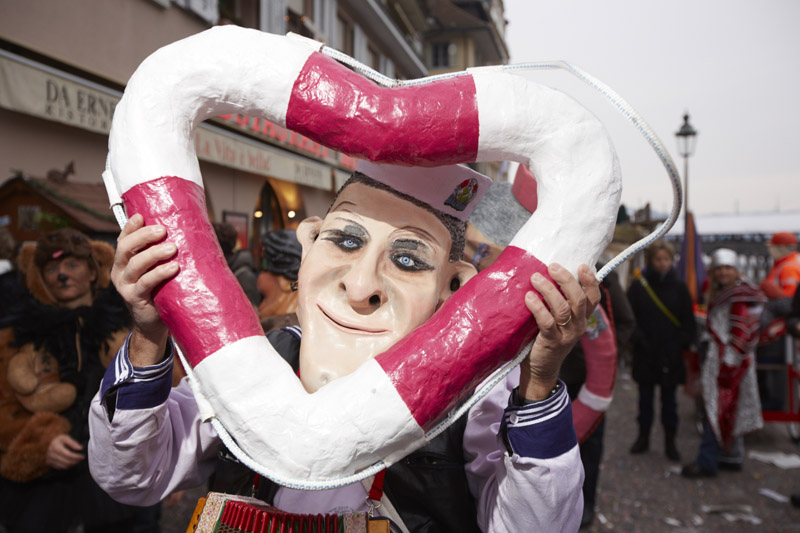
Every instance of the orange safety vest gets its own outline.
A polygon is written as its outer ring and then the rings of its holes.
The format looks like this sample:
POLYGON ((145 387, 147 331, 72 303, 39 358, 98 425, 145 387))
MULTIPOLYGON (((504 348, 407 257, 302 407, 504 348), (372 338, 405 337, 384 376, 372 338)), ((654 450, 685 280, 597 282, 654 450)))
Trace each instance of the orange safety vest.
POLYGON ((770 299, 789 297, 794 296, 800 279, 800 252, 795 251, 777 260, 774 265, 769 274, 761 284, 762 289, 770 299))

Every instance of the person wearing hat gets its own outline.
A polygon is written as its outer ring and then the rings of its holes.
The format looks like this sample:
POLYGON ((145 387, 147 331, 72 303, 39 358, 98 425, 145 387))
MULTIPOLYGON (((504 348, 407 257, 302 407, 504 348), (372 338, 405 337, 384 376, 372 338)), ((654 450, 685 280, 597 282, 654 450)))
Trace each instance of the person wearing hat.
POLYGON ((265 332, 297 324, 295 312, 297 308, 297 298, 296 285, 301 260, 302 248, 297 238, 295 230, 287 229, 271 230, 262 237, 262 269, 258 276, 257 283, 258 289, 263 297, 257 311, 265 332))
MULTIPOLYGON (((314 513, 369 510, 368 495, 381 483, 379 515, 389 516, 407 532, 430 528, 453 531, 576 530, 580 520, 582 471, 566 388, 556 379, 561 361, 586 328, 588 313, 600 298, 592 271, 582 265, 577 280, 562 267, 552 264, 548 271, 566 297, 552 283, 534 275, 532 283, 551 309, 570 309, 573 318, 565 323, 530 293, 525 302, 541 329, 529 357, 522 364, 519 384, 506 379, 481 400, 465 416, 429 444, 387 469, 384 480, 312 492, 272 486, 263 494, 261 482, 257 494, 287 512, 314 513)), ((311 392, 348 373, 388 348, 428 319, 438 307, 476 272, 474 267, 461 259, 467 218, 489 184, 489 179, 461 165, 419 169, 362 162, 340 191, 325 218, 313 217, 302 222, 296 231, 303 250, 298 279, 298 330, 270 332, 268 339, 298 372, 305 389, 311 392)), ((144 226, 140 215, 133 215, 120 235, 113 280, 133 311, 134 331, 118 356, 117 368, 134 370, 108 375, 91 409, 93 473, 102 486, 120 501, 147 503, 157 501, 177 487, 197 486, 212 473, 221 443, 211 426, 202 422, 188 386, 182 385, 171 392, 155 383, 167 377, 131 378, 166 373, 173 363, 166 330, 151 302, 151 290, 176 274, 175 246, 167 243, 146 247, 164 237, 164 228, 144 226), (159 475, 141 475, 141 465, 148 465, 147 471, 159 475), (148 424, 154 418, 164 420, 164 424, 148 424)))
POLYGON ((798 239, 793 232, 778 232, 773 234, 767 244, 768 251, 774 262, 773 266, 766 278, 761 282, 760 286, 769 299, 791 298, 795 293, 800 282, 800 254, 797 250, 798 239))
POLYGON ((755 351, 759 335, 759 320, 767 298, 756 285, 739 273, 737 255, 732 249, 720 248, 712 253, 707 319, 707 330, 711 339, 702 367, 702 393, 705 410, 705 427, 699 451, 693 463, 683 467, 681 475, 688 478, 712 477, 717 475, 718 469, 741 470, 744 458, 743 435, 760 429, 763 425, 756 375, 755 351))
POLYGON ((231 223, 216 222, 212 224, 219 243, 229 267, 239 283, 248 299, 254 307, 258 307, 261 297, 257 287, 257 274, 253 264, 252 254, 247 250, 239 248, 238 235, 236 228, 231 223))
POLYGON ((23 245, 17 263, 29 293, 10 304, 3 319, 2 368, 0 386, 0 522, 9 531, 36 531, 59 532, 81 527, 88 532, 108 527, 115 531, 130 531, 137 509, 116 503, 104 493, 90 475, 85 453, 89 438, 88 417, 89 405, 109 363, 129 331, 130 319, 123 301, 109 285, 114 249, 104 242, 93 241, 77 230, 67 228, 44 233, 36 243, 23 245))

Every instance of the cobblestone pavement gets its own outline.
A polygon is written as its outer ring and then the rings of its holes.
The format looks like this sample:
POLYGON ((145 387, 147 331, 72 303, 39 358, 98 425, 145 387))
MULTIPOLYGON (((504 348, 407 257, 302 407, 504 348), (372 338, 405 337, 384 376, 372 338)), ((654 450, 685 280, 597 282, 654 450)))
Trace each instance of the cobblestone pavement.
MULTIPOLYGON (((742 472, 721 472, 715 479, 689 480, 679 476, 680 465, 669 461, 663 454, 663 430, 654 426, 649 453, 633 456, 627 452, 639 433, 635 419, 637 412, 637 388, 626 370, 619 372, 614 401, 607 415, 604 457, 600 474, 595 522, 588 531, 597 532, 741 532, 760 531, 769 532, 800 531, 800 510, 787 503, 781 503, 759 493, 760 489, 769 489, 787 497, 794 492, 800 492, 800 469, 785 470, 771 464, 747 458, 742 472), (758 524, 740 520, 729 521, 719 512, 704 512, 703 506, 726 507, 731 514, 747 515, 762 522, 758 524)), ((800 453, 788 435, 786 423, 767 423, 762 431, 745 437, 745 451, 800 453)), ((679 391, 680 428, 678 442, 683 464, 691 462, 698 450, 700 437, 694 427, 694 401, 679 391)))
MULTIPOLYGON (((658 425, 652 432, 650 452, 640 455, 630 455, 627 450, 636 438, 637 390, 627 371, 619 371, 614 401, 607 414, 604 458, 600 474, 595 522, 587 531, 598 533, 615 532, 669 533, 692 532, 775 532, 800 531, 800 510, 760 494, 759 489, 768 489, 787 497, 793 492, 800 492, 800 469, 784 470, 773 465, 748 458, 742 472, 722 472, 715 479, 687 480, 679 476, 680 465, 667 460, 663 453, 663 433, 658 425), (722 512, 705 512, 703 506, 723 507, 732 515, 741 515, 737 521, 728 521, 722 512), (743 516, 761 524, 743 521, 743 516)), ((786 424, 769 422, 761 432, 745 437, 746 451, 777 452, 800 454, 800 449, 789 439, 786 424)), ((694 401, 679 393, 679 407, 681 422, 678 444, 684 463, 690 462, 698 450, 699 436, 694 427, 694 401)), ((161 524, 163 533, 181 533, 185 531, 198 498, 203 495, 204 489, 200 488, 188 492, 178 506, 163 509, 161 524)))

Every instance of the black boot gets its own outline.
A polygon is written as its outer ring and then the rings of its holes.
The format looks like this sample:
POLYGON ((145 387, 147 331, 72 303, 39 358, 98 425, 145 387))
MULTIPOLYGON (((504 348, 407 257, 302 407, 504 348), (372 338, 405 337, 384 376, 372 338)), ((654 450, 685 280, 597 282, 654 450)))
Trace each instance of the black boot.
POLYGON ((640 427, 639 435, 637 439, 630 449, 630 454, 640 454, 648 451, 649 447, 649 429, 645 430, 640 427))
POLYGON ((676 430, 665 430, 665 453, 667 458, 673 461, 680 461, 680 455, 677 449, 675 440, 676 434, 676 430))

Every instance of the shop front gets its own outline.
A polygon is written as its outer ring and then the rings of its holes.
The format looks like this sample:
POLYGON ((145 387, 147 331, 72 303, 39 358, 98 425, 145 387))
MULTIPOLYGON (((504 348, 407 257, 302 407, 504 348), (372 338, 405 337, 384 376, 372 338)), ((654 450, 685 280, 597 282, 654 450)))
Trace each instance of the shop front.
MULTIPOLYGON (((261 235, 272 229, 295 227, 304 217, 324 214, 331 202, 336 188, 355 166, 355 161, 284 128, 258 118, 239 115, 224 115, 201 124, 196 130, 195 145, 205 185, 208 210, 211 220, 228 221, 240 229, 241 246, 251 248, 258 255, 261 235)), ((9 173, 2 177, 1 185, 18 175, 42 178, 72 163, 73 172, 63 178, 76 183, 100 183, 107 152, 107 139, 115 107, 122 96, 120 92, 79 76, 0 49, 0 139, 0 157, 9 173)), ((27 232, 31 227, 31 210, 17 205, 9 213, 0 213, 0 220, 13 230, 24 223, 27 232)), ((61 187, 61 194, 69 196, 71 187, 61 187)))

